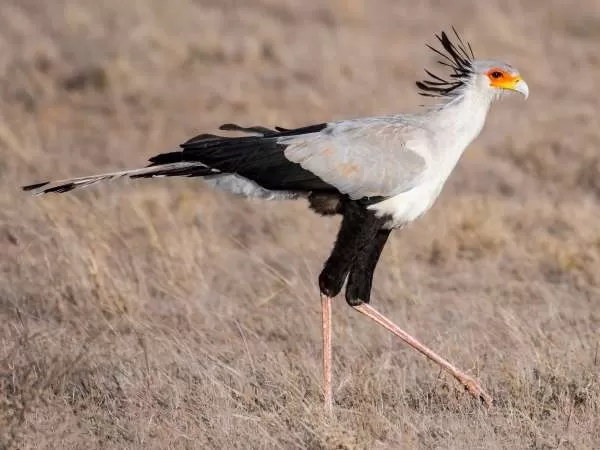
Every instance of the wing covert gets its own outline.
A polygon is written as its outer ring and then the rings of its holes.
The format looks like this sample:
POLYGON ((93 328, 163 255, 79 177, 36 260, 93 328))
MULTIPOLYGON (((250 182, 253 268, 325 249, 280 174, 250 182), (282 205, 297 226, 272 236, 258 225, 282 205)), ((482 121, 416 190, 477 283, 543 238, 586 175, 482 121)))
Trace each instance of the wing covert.
POLYGON ((423 130, 407 124, 384 122, 358 123, 349 121, 334 123, 317 135, 286 138, 280 142, 288 145, 284 152, 286 158, 313 173, 326 182, 353 199, 377 196, 389 197, 411 189, 417 185, 428 168, 428 164, 423 151, 419 151, 423 145, 423 130))

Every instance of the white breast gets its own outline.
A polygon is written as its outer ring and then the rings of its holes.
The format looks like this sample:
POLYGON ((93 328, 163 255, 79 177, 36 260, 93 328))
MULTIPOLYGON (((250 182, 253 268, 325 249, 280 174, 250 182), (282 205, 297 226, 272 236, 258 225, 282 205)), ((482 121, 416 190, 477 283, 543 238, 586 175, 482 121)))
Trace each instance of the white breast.
POLYGON ((432 180, 424 183, 408 191, 394 196, 367 207, 375 212, 377 217, 387 216, 391 219, 385 225, 386 228, 398 228, 417 219, 431 208, 440 193, 444 183, 438 182, 432 180))

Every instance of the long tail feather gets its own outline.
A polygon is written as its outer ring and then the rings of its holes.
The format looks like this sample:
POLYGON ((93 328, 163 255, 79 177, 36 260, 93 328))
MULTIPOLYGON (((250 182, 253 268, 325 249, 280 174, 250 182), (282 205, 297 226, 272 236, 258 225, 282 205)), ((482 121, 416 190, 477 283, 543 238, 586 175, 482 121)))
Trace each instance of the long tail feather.
POLYGON ((220 130, 245 132, 250 136, 229 137, 203 133, 192 138, 180 145, 178 150, 159 154, 149 159, 149 165, 143 168, 56 181, 49 181, 23 186, 23 190, 39 195, 50 193, 63 193, 90 186, 97 183, 125 177, 132 178, 169 177, 208 177, 221 174, 233 174, 270 191, 300 191, 329 190, 333 188, 311 172, 305 170, 299 165, 291 162, 284 155, 285 144, 278 142, 279 138, 319 132, 328 126, 324 123, 294 129, 278 127, 271 129, 259 126, 245 127, 234 124, 223 124, 220 130))
POLYGON ((132 178, 144 178, 174 176, 204 176, 218 173, 219 171, 207 167, 201 163, 197 162, 176 162, 174 163, 122 171, 55 181, 48 181, 29 185, 21 187, 25 191, 30 191, 35 195, 41 195, 49 193, 62 193, 87 187, 99 182, 114 180, 114 179, 127 177, 132 178))

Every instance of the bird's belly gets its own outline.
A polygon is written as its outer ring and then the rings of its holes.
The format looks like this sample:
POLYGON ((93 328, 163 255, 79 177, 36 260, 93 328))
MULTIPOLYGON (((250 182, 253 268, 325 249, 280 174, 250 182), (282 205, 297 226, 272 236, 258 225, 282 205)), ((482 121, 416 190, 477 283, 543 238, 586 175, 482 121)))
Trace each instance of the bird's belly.
POLYGON ((211 188, 246 197, 255 197, 267 200, 274 200, 295 199, 301 196, 298 192, 288 191, 274 191, 263 188, 253 181, 236 174, 229 174, 225 173, 204 177, 201 180, 208 184, 211 188))
POLYGON ((375 211, 377 217, 390 217, 389 221, 385 225, 386 228, 398 228, 417 219, 431 208, 440 193, 443 183, 439 183, 430 182, 421 185, 410 190, 389 198, 381 202, 369 206, 368 209, 375 211))

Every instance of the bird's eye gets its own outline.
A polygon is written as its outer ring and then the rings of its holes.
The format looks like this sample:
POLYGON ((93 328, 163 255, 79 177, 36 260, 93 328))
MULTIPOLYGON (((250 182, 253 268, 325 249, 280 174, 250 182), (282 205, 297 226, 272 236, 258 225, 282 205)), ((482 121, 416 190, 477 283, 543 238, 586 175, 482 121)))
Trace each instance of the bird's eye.
POLYGON ((503 75, 503 73, 499 71, 495 71, 491 73, 491 77, 495 79, 501 78, 503 75))

